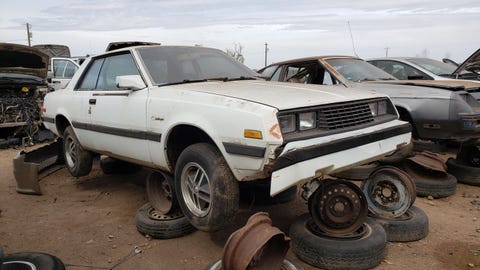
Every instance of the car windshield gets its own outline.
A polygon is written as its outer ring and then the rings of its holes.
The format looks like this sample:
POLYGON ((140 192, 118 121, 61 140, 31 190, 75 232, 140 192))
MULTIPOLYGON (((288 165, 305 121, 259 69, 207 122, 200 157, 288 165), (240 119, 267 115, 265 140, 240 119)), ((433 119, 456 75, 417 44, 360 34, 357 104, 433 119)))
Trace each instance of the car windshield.
POLYGON ((346 58, 337 58, 335 59, 327 59, 326 61, 345 78, 350 81, 360 82, 364 81, 387 80, 395 80, 395 77, 364 61, 360 59, 346 58))
POLYGON ((210 80, 221 80, 226 81, 230 80, 253 79, 258 75, 245 66, 219 50, 199 47, 149 47, 139 48, 138 50, 143 62, 146 67, 151 79, 155 85, 165 85, 198 82, 210 80))
POLYGON ((409 58, 407 60, 431 72, 436 75, 441 76, 447 76, 452 74, 452 73, 458 68, 450 64, 444 63, 443 62, 432 59, 424 58, 409 58))

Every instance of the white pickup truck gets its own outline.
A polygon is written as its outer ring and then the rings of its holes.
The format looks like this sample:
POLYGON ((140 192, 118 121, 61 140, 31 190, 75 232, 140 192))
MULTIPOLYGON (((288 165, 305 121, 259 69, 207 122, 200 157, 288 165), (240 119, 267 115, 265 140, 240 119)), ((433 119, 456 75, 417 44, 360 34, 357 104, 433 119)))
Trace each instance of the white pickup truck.
POLYGON ((408 123, 398 120, 398 114, 389 98, 379 94, 332 86, 306 85, 269 82, 256 78, 257 74, 220 51, 203 47, 159 46, 152 45, 123 48, 87 59, 65 89, 49 93, 44 100, 43 119, 46 127, 63 138, 65 161, 72 176, 83 176, 90 172, 94 152, 144 166, 173 175, 175 193, 181 210, 194 226, 205 231, 219 230, 234 217, 239 205, 239 182, 260 179, 271 182, 270 195, 274 196, 282 191, 313 179, 379 159, 407 146, 411 139, 411 128, 408 123))

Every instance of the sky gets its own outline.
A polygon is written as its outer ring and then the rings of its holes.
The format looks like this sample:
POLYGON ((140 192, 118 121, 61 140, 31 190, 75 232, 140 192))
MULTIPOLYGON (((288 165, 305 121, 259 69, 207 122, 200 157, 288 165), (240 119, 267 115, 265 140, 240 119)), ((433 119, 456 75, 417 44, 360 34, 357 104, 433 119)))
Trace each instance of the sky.
POLYGON ((265 65, 265 43, 268 43, 267 64, 290 59, 319 55, 357 55, 364 59, 385 56, 388 50, 388 56, 425 56, 439 60, 446 57, 461 62, 480 47, 480 1, 453 0, 432 0, 374 1, 354 0, 332 1, 297 1, 177 0, 173 1, 95 0, 71 1, 52 0, 32 1, 3 1, 0 11, 0 42, 27 44, 26 23, 31 24, 32 44, 60 44, 69 45, 72 55, 101 54, 109 42, 134 40, 158 42, 164 45, 199 45, 225 50, 241 46, 246 65, 253 69, 259 69, 265 65))

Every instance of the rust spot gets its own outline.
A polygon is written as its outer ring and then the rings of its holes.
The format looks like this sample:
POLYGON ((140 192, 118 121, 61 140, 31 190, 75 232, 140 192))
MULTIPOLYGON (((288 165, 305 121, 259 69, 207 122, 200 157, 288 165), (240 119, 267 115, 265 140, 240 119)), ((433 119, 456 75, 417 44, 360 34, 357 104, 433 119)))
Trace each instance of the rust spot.
POLYGON ((269 133, 274 137, 278 139, 282 139, 282 135, 280 129, 279 124, 276 124, 274 125, 270 128, 269 133))

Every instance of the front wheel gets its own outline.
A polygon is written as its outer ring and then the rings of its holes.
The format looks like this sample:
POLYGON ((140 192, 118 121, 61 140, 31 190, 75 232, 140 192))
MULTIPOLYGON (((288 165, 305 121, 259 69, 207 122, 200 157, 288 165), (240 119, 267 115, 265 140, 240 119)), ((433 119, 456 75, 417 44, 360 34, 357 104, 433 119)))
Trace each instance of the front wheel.
POLYGON ((239 189, 237 181, 233 175, 222 155, 216 147, 207 143, 198 143, 188 147, 181 153, 175 167, 175 189, 180 207, 193 226, 200 230, 210 232, 219 230, 235 216, 239 206, 239 189))
POLYGON ((91 169, 92 169, 93 159, 92 153, 83 149, 78 140, 74 132, 72 127, 69 126, 65 129, 63 137, 64 147, 64 157, 67 168, 72 176, 77 177, 84 176, 90 173, 91 169))

